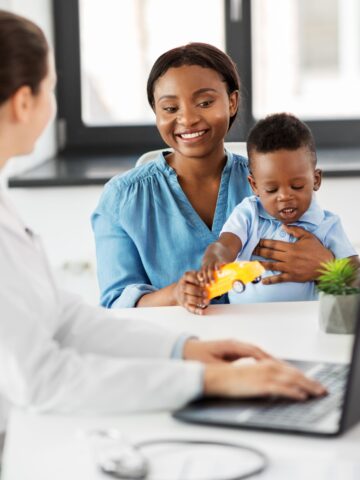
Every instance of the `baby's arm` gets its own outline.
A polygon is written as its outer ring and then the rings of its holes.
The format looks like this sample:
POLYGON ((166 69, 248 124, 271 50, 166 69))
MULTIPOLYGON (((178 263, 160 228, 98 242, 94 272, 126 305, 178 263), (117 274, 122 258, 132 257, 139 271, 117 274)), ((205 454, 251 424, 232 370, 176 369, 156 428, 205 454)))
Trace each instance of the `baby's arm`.
POLYGON ((238 236, 230 232, 226 232, 221 234, 218 240, 208 246, 202 260, 202 265, 199 274, 199 279, 206 284, 213 282, 213 272, 218 269, 224 264, 234 261, 242 248, 242 242, 238 236))

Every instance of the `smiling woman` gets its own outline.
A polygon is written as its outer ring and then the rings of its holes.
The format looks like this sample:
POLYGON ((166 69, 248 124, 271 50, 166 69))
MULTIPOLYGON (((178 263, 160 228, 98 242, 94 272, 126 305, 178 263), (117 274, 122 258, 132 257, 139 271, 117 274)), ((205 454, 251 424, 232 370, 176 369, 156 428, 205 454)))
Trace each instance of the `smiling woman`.
MULTIPOLYGON (((158 58, 149 75, 147 86, 148 100, 155 113, 157 126, 164 141, 173 151, 159 154, 157 159, 124 175, 115 177, 107 184, 92 219, 95 236, 98 264, 98 275, 101 293, 101 303, 108 308, 165 305, 182 305, 193 313, 202 314, 209 302, 200 285, 196 271, 200 266, 202 256, 208 245, 217 239, 224 224, 234 207, 252 193, 247 178, 249 174, 247 159, 224 150, 224 139, 238 112, 240 83, 235 64, 226 54, 213 46, 201 43, 192 43, 168 51, 158 58)), ((328 260, 332 255, 309 233, 305 249, 301 240, 296 243, 295 260, 283 262, 284 269, 303 276, 299 281, 315 278, 319 262, 328 260), (309 257, 308 246, 313 254, 309 257)), ((283 257, 293 245, 275 242, 271 249, 260 250, 259 254, 277 262, 279 251, 283 257)), ((227 303, 229 298, 225 295, 212 301, 212 303, 227 303)))
MULTIPOLYGON (((236 204, 249 194, 247 159, 224 151, 224 138, 237 114, 240 84, 235 65, 227 55, 215 47, 207 44, 194 43, 168 51, 157 59, 149 75, 147 87, 148 100, 155 113, 157 126, 163 140, 175 151, 161 154, 155 161, 113 179, 107 184, 93 218, 98 260, 98 273, 101 292, 101 303, 108 307, 164 305, 184 305, 192 311, 201 312, 207 300, 197 295, 197 280, 193 271, 198 268, 203 251, 218 235, 227 217, 236 204)), ((227 296, 222 296, 217 302, 227 302, 227 296)))

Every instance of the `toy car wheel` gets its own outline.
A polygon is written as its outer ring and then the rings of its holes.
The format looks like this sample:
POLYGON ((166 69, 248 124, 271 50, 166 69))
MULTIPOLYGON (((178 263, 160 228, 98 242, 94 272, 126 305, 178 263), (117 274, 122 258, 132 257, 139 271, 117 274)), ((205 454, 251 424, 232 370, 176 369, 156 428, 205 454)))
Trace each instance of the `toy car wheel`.
POLYGON ((256 284, 260 282, 261 280, 261 276, 260 276, 256 278, 250 283, 256 284))
POLYGON ((232 289, 237 293, 242 293, 245 289, 245 284, 240 280, 235 280, 232 285, 232 289))

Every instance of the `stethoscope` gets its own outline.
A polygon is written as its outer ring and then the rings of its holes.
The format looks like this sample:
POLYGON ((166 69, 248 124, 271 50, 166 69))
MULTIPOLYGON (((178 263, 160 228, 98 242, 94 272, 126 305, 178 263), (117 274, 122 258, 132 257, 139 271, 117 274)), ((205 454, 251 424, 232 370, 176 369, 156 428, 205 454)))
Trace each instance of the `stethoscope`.
MULTIPOLYGON (((230 449, 238 454, 245 452, 253 457, 252 465, 247 468, 239 468, 238 472, 223 476, 220 474, 197 477, 192 475, 190 471, 189 459, 185 457, 180 470, 173 478, 167 480, 184 480, 188 478, 192 480, 240 480, 252 477, 264 471, 269 463, 267 456, 262 452, 256 448, 233 442, 196 439, 172 438, 164 438, 145 440, 134 443, 130 443, 119 437, 118 433, 112 430, 97 430, 89 433, 99 439, 113 441, 116 444, 110 450, 105 448, 102 452, 98 451, 96 457, 96 464, 98 469, 103 473, 117 479, 130 480, 145 480, 151 477, 152 480, 156 480, 156 477, 152 477, 151 456, 149 458, 149 451, 150 447, 167 447, 171 446, 188 447, 192 447, 192 456, 194 456, 194 449, 201 447, 220 447, 223 449, 230 449)), ((166 451, 162 451, 162 455, 166 455, 166 451)))

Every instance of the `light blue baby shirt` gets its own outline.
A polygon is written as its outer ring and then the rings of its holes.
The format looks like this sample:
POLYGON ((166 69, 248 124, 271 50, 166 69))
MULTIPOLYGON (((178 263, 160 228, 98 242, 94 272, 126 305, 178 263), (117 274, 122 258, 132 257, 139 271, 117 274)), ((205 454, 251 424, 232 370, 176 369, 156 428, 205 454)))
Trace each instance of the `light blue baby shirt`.
MULTIPOLYGON (((282 228, 282 223, 267 213, 256 195, 242 201, 234 210, 225 224, 221 233, 230 232, 238 236, 244 246, 238 256, 237 260, 266 260, 251 254, 260 239, 270 239, 288 242, 295 242, 296 238, 285 232, 282 228)), ((321 209, 313 196, 310 206, 300 219, 292 225, 301 227, 315 235, 327 249, 331 250, 336 258, 344 258, 357 255, 357 253, 346 236, 338 216, 328 211, 321 209)), ((293 301, 316 300, 318 296, 316 290, 314 282, 299 283, 289 282, 274 285, 248 284, 244 292, 240 294, 233 291, 229 292, 230 303, 254 303, 284 301, 293 301)), ((267 276, 279 273, 268 271, 262 276, 267 276)))
MULTIPOLYGON (((102 305, 109 308, 133 307, 141 296, 167 286, 179 280, 186 271, 199 268, 203 254, 208 245, 217 239, 226 220, 237 204, 252 193, 247 180, 248 172, 248 164, 246 158, 227 152, 227 161, 222 173, 215 213, 211 231, 202 220, 189 202, 178 181, 176 173, 167 163, 163 154, 159 155, 156 160, 111 179, 106 185, 97 207, 92 217, 92 224, 95 236, 97 259, 97 269, 102 305)), ((219 303, 228 303, 227 295, 219 299, 219 303)))

